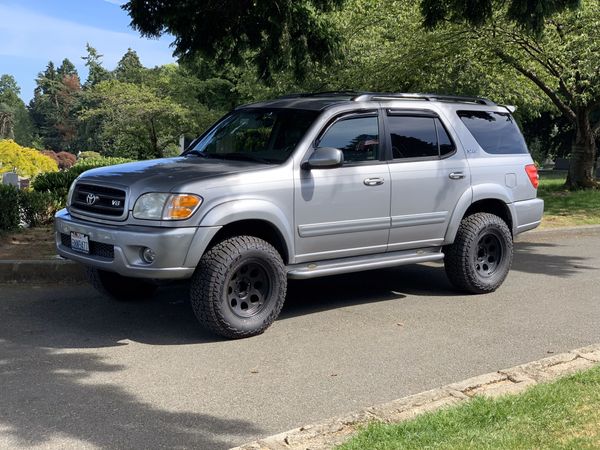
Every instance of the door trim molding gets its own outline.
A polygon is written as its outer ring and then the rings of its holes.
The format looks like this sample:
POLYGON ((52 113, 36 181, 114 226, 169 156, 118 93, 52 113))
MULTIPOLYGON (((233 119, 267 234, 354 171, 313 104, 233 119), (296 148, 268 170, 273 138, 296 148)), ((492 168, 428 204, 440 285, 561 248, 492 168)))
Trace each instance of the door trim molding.
POLYGON ((298 226, 298 235, 303 238, 310 237, 314 237, 347 233, 352 233, 369 231, 386 230, 390 228, 390 217, 381 217, 379 218, 372 218, 320 223, 301 225, 298 226))
POLYGON ((444 223, 448 217, 448 211, 443 211, 439 212, 405 215, 391 217, 391 228, 396 228, 416 226, 435 224, 444 223))

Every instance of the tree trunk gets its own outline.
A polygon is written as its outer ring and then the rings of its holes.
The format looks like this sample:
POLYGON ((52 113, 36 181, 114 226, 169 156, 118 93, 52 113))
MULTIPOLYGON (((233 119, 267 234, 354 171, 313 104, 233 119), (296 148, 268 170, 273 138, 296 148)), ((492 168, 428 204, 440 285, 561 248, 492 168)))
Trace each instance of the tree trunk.
POLYGON ((566 187, 571 190, 597 187, 597 183, 594 179, 594 167, 596 152, 596 147, 591 125, 587 108, 578 108, 576 111, 576 136, 572 147, 570 167, 566 183, 566 187))
POLYGON ((163 157, 162 152, 158 145, 158 138, 155 126, 154 121, 152 118, 150 121, 151 128, 150 131, 150 140, 153 154, 155 158, 161 158, 163 157))

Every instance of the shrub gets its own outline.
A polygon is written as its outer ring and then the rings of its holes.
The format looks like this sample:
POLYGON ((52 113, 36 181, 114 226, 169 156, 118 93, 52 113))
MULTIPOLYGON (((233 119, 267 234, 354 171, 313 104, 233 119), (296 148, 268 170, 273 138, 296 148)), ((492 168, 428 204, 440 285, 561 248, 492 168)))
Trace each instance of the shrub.
POLYGON ((60 197, 57 198, 54 194, 47 192, 25 191, 19 191, 19 204, 22 221, 30 227, 34 227, 51 223, 56 212, 64 206, 64 200, 60 197))
POLYGON ((89 169, 98 167, 102 167, 126 163, 134 161, 135 160, 125 158, 117 157, 108 157, 100 156, 97 157, 81 159, 76 162, 75 166, 84 166, 89 167, 89 169))
POLYGON ((17 229, 19 226, 19 193, 18 189, 12 186, 2 185, 0 183, 0 231, 11 231, 17 229))
POLYGON ((100 158, 102 157, 100 153, 93 151, 83 151, 78 154, 78 160, 83 160, 93 158, 100 158))
POLYGON ((58 164, 60 169, 63 170, 71 168, 76 162, 77 160, 76 156, 71 153, 63 151, 61 151, 56 154, 56 155, 58 159, 58 164))
POLYGON ((17 230, 21 224, 32 227, 51 223, 57 210, 61 208, 61 199, 57 199, 53 194, 30 191, 20 190, 12 186, 0 185, 0 210, 3 212, 0 215, 0 232, 17 230))
POLYGON ((50 150, 42 150, 41 152, 42 154, 51 158, 57 163, 57 165, 59 164, 59 160, 56 153, 54 151, 50 150))
POLYGON ((0 173, 8 172, 15 170, 17 174, 23 177, 32 178, 41 173, 52 172, 58 171, 58 166, 55 161, 51 158, 34 149, 23 147, 11 140, 0 140, 0 173))

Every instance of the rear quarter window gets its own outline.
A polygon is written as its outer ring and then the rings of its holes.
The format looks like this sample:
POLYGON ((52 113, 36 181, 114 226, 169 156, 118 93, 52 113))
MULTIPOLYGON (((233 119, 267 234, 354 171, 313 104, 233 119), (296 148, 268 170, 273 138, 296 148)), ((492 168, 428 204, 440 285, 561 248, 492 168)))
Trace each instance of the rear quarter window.
POLYGON ((527 145, 514 119, 509 113, 485 111, 458 111, 457 114, 478 143, 485 152, 492 154, 521 154, 528 153, 527 145))

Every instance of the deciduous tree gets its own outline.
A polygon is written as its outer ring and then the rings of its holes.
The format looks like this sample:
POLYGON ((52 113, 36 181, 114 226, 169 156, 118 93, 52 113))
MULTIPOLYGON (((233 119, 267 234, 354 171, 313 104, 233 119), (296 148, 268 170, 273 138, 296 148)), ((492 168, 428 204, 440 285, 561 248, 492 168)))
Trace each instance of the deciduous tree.
POLYGON ((334 54, 338 40, 334 25, 328 17, 323 14, 340 6, 344 0, 282 0, 275 2, 264 0, 251 0, 197 1, 177 2, 169 0, 130 0, 123 7, 132 18, 131 25, 145 36, 155 37, 167 33, 175 36, 175 55, 184 58, 200 54, 208 58, 215 58, 222 62, 241 63, 246 57, 250 57, 258 69, 259 76, 267 79, 275 71, 291 68, 299 78, 306 73, 307 62, 322 61, 334 54))
POLYGON ((176 145, 181 134, 189 130, 190 124, 186 110, 181 106, 168 97, 159 95, 155 90, 147 86, 121 82, 116 80, 99 82, 87 95, 92 98, 90 104, 96 105, 83 110, 81 117, 84 121, 99 121, 101 133, 100 138, 103 142, 103 146, 111 151, 113 155, 134 157, 138 159, 144 159, 150 157, 162 157, 166 148, 170 145, 176 145))

